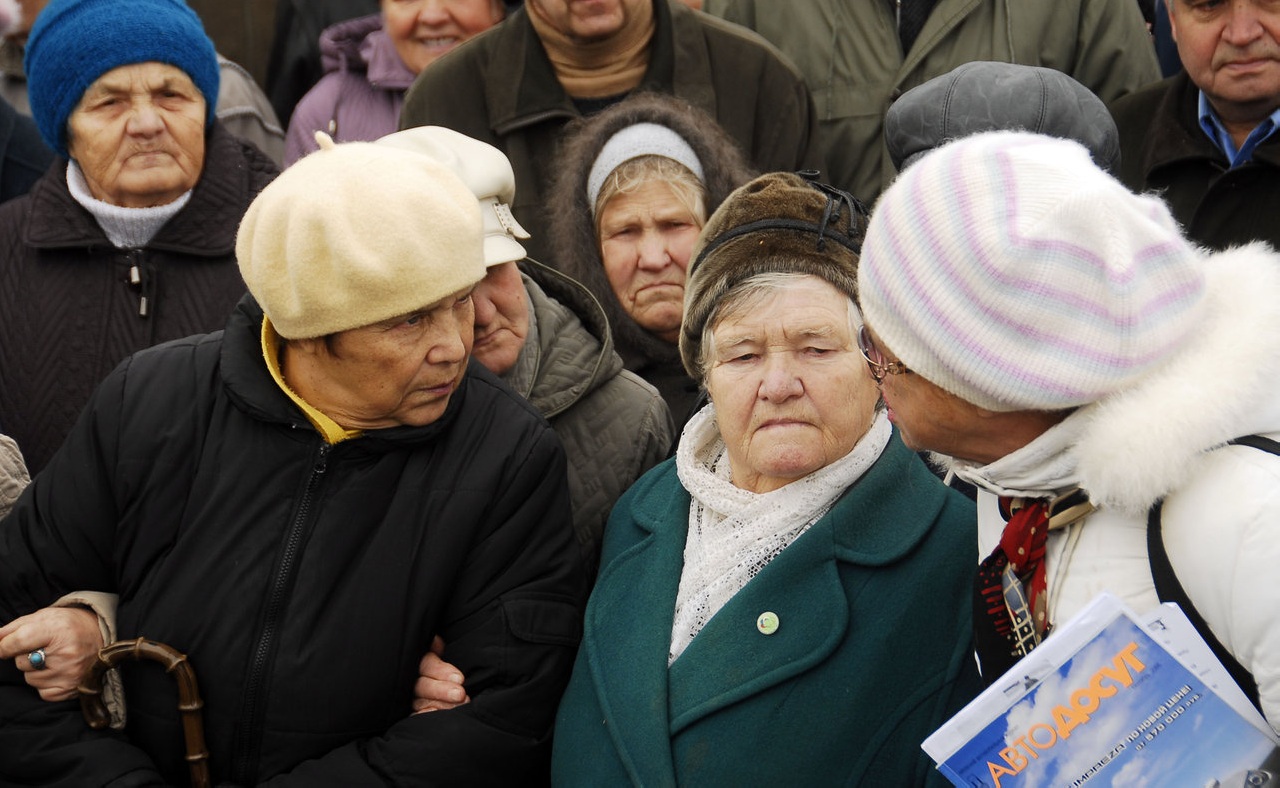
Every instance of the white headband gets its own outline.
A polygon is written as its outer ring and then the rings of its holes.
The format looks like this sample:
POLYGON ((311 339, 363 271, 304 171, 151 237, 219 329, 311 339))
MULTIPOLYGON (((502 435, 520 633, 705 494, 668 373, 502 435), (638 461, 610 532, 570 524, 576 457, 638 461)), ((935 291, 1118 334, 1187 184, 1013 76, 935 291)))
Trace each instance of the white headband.
POLYGON ((655 155, 670 159, 686 167, 701 181, 705 182, 704 172, 700 161, 691 146, 679 135, 667 127, 652 123, 639 123, 623 129, 610 138, 598 155, 591 169, 587 184, 589 204, 594 207, 607 177, 625 162, 647 155, 655 155))

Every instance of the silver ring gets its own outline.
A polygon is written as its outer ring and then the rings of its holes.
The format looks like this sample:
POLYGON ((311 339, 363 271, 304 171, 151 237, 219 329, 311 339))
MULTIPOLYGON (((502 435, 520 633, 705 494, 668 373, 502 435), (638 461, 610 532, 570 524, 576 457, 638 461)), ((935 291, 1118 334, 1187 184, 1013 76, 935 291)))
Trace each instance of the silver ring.
POLYGON ((43 670, 47 668, 47 660, 43 648, 30 652, 27 656, 33 670, 43 670))

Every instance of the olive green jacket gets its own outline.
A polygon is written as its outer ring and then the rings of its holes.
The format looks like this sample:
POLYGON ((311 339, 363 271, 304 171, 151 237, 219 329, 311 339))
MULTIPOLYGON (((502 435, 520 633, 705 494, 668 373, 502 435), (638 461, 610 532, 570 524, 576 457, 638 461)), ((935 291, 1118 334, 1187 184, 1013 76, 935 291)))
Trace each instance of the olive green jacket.
POLYGON ((807 0, 798 3, 775 0, 704 0, 704 11, 755 30, 779 48, 799 67, 810 87, 818 117, 816 156, 827 161, 829 180, 870 204, 897 174, 883 142, 883 118, 890 104, 901 93, 970 60, 994 60, 1054 68, 1075 78, 1107 102, 1159 79, 1157 60, 1139 8, 1130 0, 939 0, 910 52, 903 56, 889 0, 807 0))

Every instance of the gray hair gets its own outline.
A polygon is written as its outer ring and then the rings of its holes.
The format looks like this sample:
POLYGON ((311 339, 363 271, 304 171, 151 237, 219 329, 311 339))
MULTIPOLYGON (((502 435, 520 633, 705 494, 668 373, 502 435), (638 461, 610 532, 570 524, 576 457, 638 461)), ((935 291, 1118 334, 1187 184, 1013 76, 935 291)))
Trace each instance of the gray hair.
MULTIPOLYGON (((715 334, 719 324, 724 320, 750 311, 770 296, 793 287, 801 281, 808 279, 826 280, 812 274, 782 271, 770 271, 754 275, 739 282, 724 293, 713 308, 706 322, 707 329, 703 331, 695 363, 700 372, 703 387, 710 369, 710 362, 715 352, 715 334)), ((842 292, 847 302, 847 313, 851 338, 856 336, 862 323, 861 313, 852 299, 842 292)))

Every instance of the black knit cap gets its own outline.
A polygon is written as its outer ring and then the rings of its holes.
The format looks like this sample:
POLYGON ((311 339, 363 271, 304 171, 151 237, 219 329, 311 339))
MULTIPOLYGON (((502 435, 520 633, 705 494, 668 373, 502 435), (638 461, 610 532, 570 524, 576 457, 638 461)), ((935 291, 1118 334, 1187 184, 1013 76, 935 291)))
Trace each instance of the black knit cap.
POLYGON ((732 192, 706 223, 693 250, 685 287, 684 313, 679 344, 684 368, 696 381, 703 379, 697 360, 705 328, 724 295, 741 282, 763 273, 792 273, 812 275, 824 279, 856 301, 857 264, 867 218, 866 206, 845 192, 815 180, 815 173, 766 173, 732 192))

